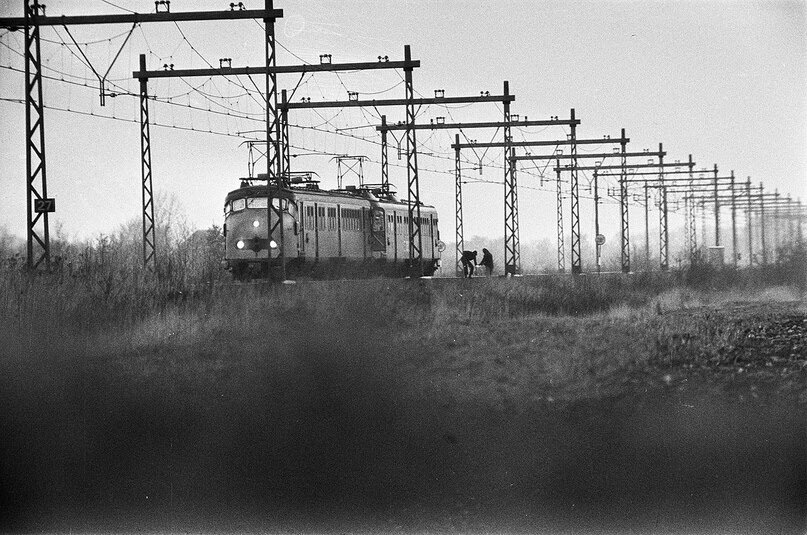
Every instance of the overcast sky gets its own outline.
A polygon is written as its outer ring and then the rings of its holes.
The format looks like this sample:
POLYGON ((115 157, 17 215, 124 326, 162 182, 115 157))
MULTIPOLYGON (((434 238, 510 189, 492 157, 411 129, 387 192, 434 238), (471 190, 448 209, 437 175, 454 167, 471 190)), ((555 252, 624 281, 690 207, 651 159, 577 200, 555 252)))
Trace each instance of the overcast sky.
MULTIPOLYGON (((407 43, 422 66, 414 72, 415 91, 429 97, 437 87, 452 95, 500 94, 505 79, 516 97, 512 112, 532 118, 568 117, 571 107, 577 111, 580 138, 616 137, 625 127, 632 152, 664 144, 668 162, 693 156, 699 167, 718 165, 720 170, 796 197, 807 198, 807 88, 805 2, 768 1, 733 2, 603 1, 321 1, 276 0, 285 16, 277 22, 278 64, 319 63, 319 54, 331 53, 334 62, 373 61, 380 55, 401 60, 407 43)), ((48 109, 45 114, 49 195, 57 197, 57 219, 69 236, 92 237, 140 216, 140 159, 137 97, 121 95, 99 107, 97 83, 63 27, 42 30, 45 73, 45 104, 73 112, 48 109)), ((233 79, 152 80, 149 93, 168 102, 151 102, 152 118, 157 124, 219 132, 215 134, 155 126, 152 130, 155 191, 178 196, 191 223, 199 228, 222 223, 222 199, 248 171, 244 137, 262 137, 260 77, 233 79)), ((148 55, 148 67, 203 68, 227 56, 234 66, 262 64, 263 33, 256 21, 155 23, 135 29, 109 75, 109 91, 138 93, 131 75, 142 52, 148 55)), ((326 187, 335 187, 336 167, 332 153, 369 156, 364 169, 366 182, 380 182, 380 138, 372 126, 384 112, 392 122, 404 119, 404 108, 296 111, 291 114, 294 170, 316 170, 326 187)), ((501 236, 503 231, 502 150, 465 152, 465 235, 501 236), (482 173, 470 168, 482 160, 482 173)), ((24 105, 0 100, 0 224, 16 235, 25 235, 24 105)), ((422 200, 439 208, 443 239, 454 239, 453 131, 419 131, 422 200)), ((280 86, 312 100, 345 100, 349 89, 367 98, 403 98, 404 89, 400 72, 353 73, 281 76, 280 86)), ((551 170, 528 163, 518 174, 521 242, 555 236, 554 189, 551 170)), ((103 74, 126 36, 128 25, 70 28, 96 70, 103 74)), ((22 50, 22 33, 0 30, 0 99, 23 99, 22 50)), ((430 106, 419 110, 419 123, 444 115, 447 121, 500 120, 501 104, 477 104, 449 108, 430 106)), ((103 0, 71 1, 47 1, 47 15, 124 12, 103 0)), ((553 127, 515 131, 515 140, 565 139, 567 129, 553 127)), ((228 1, 172 0, 172 12, 223 8, 228 1)), ((618 232, 618 207, 607 199, 602 211, 603 232, 610 237, 618 232)), ((405 193, 405 169, 391 140, 392 181, 405 193)), ((593 235, 591 200, 581 199, 582 232, 593 235)), ((153 12, 153 0, 112 3, 134 11, 153 12)), ((501 131, 467 131, 468 139, 501 141, 501 131)), ((22 2, 2 2, 0 16, 22 16, 22 2)), ((632 229, 643 223, 643 208, 631 208, 632 229)), ((246 8, 261 8, 262 2, 246 0, 246 8)), ((681 224, 680 214, 672 214, 671 228, 681 224)), ((581 193, 587 195, 588 174, 582 178, 581 193)))

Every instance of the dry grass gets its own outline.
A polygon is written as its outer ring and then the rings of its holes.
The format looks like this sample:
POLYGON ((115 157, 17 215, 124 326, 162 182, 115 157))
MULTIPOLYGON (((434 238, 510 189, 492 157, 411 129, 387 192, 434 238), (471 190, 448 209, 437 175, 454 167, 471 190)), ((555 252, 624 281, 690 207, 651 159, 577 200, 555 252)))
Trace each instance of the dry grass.
MULTIPOLYGON (((670 365, 692 354, 709 355, 736 340, 744 324, 723 308, 742 301, 800 302, 789 309, 804 310, 798 287, 762 285, 750 274, 737 291, 686 286, 672 276, 397 281, 387 280, 315 282, 280 286, 224 285, 178 290, 146 277, 137 278, 137 287, 116 287, 80 278, 34 278, 6 272, 0 283, 0 424, 5 437, 0 503, 5 504, 10 525, 33 529, 175 529, 220 527, 223 519, 259 518, 256 524, 228 524, 228 529, 298 529, 291 517, 332 532, 338 510, 347 529, 396 531, 402 517, 410 521, 401 530, 455 531, 507 529, 507 518, 485 515, 543 495, 544 514, 553 515, 555 490, 590 454, 569 454, 563 447, 610 434, 624 416, 584 417, 577 428, 566 422, 573 407, 595 405, 632 391, 635 372, 650 363, 670 365), (310 523, 320 510, 322 524, 310 523), (266 519, 269 510, 282 520, 266 519)), ((591 484, 581 471, 579 488, 584 490, 591 484)))

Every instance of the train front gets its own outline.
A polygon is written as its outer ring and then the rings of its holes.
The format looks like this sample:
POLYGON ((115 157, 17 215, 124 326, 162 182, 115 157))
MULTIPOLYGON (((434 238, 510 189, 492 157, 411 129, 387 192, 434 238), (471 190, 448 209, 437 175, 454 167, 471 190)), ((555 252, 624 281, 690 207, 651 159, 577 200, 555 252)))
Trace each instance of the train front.
POLYGON ((297 258, 297 240, 296 207, 290 191, 272 189, 274 210, 268 210, 267 186, 261 186, 245 186, 231 192, 227 195, 224 208, 225 218, 224 228, 225 244, 225 268, 231 271, 234 277, 239 280, 254 277, 267 277, 278 265, 282 246, 286 258, 297 258), (283 221, 283 230, 277 223, 276 215, 278 207, 282 211, 283 221), (266 224, 270 213, 272 219, 266 224), (271 227, 272 233, 268 235, 271 227))

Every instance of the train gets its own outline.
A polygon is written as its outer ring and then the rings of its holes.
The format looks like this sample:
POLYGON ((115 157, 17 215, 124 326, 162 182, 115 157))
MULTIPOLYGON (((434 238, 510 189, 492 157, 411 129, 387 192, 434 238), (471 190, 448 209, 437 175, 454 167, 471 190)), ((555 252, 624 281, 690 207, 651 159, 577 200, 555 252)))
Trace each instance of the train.
POLYGON ((273 277, 280 271, 280 252, 284 252, 286 277, 339 278, 355 278, 378 275, 386 276, 433 275, 440 265, 441 253, 446 246, 440 239, 437 210, 432 206, 420 204, 420 225, 422 240, 422 260, 420 266, 411 266, 409 250, 409 202, 398 198, 393 189, 386 185, 362 185, 333 190, 320 189, 318 182, 308 174, 282 187, 242 180, 241 186, 226 195, 224 207, 224 227, 225 254, 223 265, 238 280, 273 277), (272 211, 273 233, 269 236, 267 187, 271 187, 272 201, 282 214, 283 234, 275 220, 276 209, 272 211))

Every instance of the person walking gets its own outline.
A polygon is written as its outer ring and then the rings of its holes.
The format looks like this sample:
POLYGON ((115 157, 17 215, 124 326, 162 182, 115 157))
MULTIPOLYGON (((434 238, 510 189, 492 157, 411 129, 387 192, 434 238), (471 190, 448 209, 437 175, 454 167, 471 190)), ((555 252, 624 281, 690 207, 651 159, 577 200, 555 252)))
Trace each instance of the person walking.
POLYGON ((481 260, 480 265, 486 267, 486 276, 489 277, 492 275, 494 264, 492 255, 488 249, 484 248, 482 250, 483 255, 481 260))
POLYGON ((468 250, 462 252, 461 258, 461 262, 463 267, 463 272, 464 278, 472 278, 477 262, 476 260, 477 256, 477 251, 466 251, 468 250))

